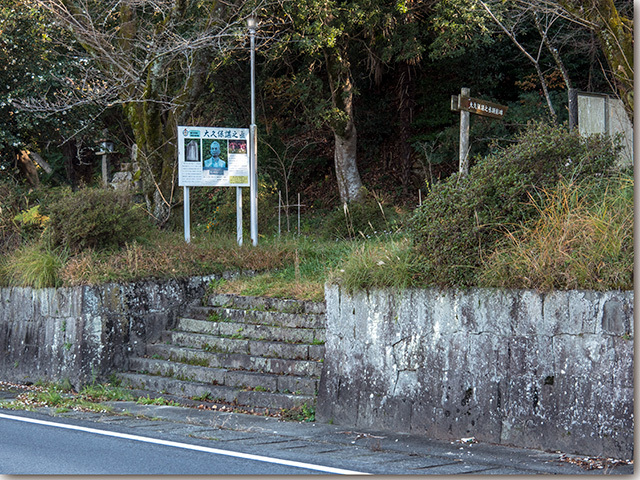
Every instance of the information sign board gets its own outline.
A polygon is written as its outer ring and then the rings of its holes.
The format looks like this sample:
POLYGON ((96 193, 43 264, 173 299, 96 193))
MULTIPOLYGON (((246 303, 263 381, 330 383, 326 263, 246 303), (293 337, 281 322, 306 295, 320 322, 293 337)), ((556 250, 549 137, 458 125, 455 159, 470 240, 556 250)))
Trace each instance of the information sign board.
POLYGON ((500 119, 502 119, 508 108, 508 107, 488 101, 460 95, 459 100, 459 109, 480 115, 500 119))
POLYGON ((216 127, 188 126, 178 126, 178 178, 179 186, 190 187, 194 186, 239 187, 249 187, 249 158, 248 151, 249 129, 216 127))

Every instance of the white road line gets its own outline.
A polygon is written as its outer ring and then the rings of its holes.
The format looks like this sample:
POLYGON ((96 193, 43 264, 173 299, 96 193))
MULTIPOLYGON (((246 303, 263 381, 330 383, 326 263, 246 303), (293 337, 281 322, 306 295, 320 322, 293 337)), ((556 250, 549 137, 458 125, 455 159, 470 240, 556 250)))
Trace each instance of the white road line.
POLYGON ((195 445, 121 433, 73 425, 57 423, 24 417, 7 415, 0 413, 0 418, 17 421, 71 430, 137 441, 148 443, 185 449, 263 462, 287 466, 303 468, 327 473, 349 475, 371 475, 367 473, 299 462, 237 452, 218 449, 195 445))

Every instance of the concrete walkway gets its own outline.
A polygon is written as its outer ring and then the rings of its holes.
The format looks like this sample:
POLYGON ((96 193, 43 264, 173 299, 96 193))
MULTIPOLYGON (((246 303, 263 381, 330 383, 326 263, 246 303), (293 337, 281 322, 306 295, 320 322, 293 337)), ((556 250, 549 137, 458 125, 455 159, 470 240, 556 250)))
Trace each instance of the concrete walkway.
MULTIPOLYGON (((453 442, 433 441, 420 436, 382 432, 354 430, 343 426, 285 421, 272 417, 212 411, 185 407, 140 405, 134 402, 109 402, 114 412, 108 413, 68 412, 55 414, 56 421, 79 420, 99 424, 93 428, 114 428, 144 436, 169 438, 174 441, 200 444, 216 448, 293 460, 381 475, 414 474, 419 475, 474 474, 508 475, 547 474, 579 475, 592 474, 633 474, 633 464, 618 464, 610 459, 597 459, 479 443, 472 439, 463 439, 453 442)), ((42 408, 37 412, 52 415, 52 409, 42 408)))

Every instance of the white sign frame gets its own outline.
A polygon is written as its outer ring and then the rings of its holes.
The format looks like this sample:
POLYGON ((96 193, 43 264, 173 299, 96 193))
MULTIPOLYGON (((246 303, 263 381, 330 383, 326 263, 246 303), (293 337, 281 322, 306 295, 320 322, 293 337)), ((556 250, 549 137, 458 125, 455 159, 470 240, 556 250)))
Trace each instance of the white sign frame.
POLYGON ((194 126, 178 126, 178 185, 185 187, 203 186, 226 187, 250 187, 249 162, 249 129, 243 128, 210 127, 194 126))
POLYGON ((190 243, 190 187, 200 187, 204 186, 217 187, 236 187, 237 215, 237 240, 239 245, 243 244, 242 225, 242 187, 250 187, 250 166, 251 144, 250 129, 238 128, 191 126, 178 126, 177 130, 178 152, 178 185, 183 187, 184 221, 184 234, 186 243, 190 243))

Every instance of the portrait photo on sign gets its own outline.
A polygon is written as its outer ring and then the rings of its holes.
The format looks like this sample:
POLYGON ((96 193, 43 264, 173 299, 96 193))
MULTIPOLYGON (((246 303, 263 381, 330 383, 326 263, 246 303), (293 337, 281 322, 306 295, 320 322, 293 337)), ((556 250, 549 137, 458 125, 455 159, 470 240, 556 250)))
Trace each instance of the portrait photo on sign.
POLYGON ((203 167, 205 170, 216 169, 228 169, 228 144, 227 140, 203 140, 204 160, 203 167))
POLYGON ((200 162, 201 158, 200 151, 200 141, 192 139, 185 139, 184 142, 185 161, 190 162, 200 162))

